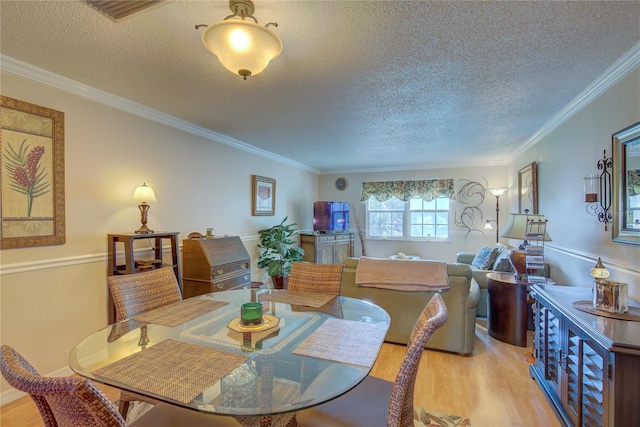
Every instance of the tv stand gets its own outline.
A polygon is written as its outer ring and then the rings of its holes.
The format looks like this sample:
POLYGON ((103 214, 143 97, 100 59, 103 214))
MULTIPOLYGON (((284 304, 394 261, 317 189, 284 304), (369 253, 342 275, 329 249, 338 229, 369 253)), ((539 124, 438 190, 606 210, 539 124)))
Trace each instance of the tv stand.
POLYGON ((316 230, 312 233, 315 234, 347 234, 351 233, 347 230, 343 230, 339 229, 341 230, 316 230))
POLYGON ((334 231, 321 230, 311 233, 300 232, 300 246, 305 252, 303 260, 309 262, 323 264, 342 264, 347 257, 352 257, 354 252, 354 234, 348 231, 341 231, 337 233, 334 231))

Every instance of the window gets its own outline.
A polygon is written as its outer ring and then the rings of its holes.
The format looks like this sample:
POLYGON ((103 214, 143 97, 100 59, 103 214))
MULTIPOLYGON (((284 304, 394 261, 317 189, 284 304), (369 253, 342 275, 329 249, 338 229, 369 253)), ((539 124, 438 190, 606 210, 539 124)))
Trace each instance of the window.
POLYGON ((393 197, 384 202, 379 201, 372 197, 367 202, 367 237, 374 239, 404 239, 409 240, 413 239, 448 240, 450 232, 449 228, 450 220, 450 199, 443 197, 435 198, 431 201, 426 201, 419 197, 414 197, 405 202, 393 197))
POLYGON ((433 237, 447 239, 449 235, 449 222, 450 200, 446 198, 436 198, 431 201, 426 201, 420 198, 413 198, 409 201, 410 219, 410 237, 415 238, 429 238, 433 237))
POLYGON ((393 197, 383 203, 371 197, 367 202, 368 226, 368 233, 369 237, 378 237, 382 238, 389 237, 403 237, 403 230, 405 203, 394 197, 393 197))

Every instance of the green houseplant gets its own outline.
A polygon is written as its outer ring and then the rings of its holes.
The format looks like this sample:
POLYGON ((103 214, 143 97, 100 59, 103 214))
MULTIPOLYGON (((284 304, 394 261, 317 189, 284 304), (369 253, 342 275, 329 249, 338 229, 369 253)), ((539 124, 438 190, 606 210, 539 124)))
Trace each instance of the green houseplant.
POLYGON ((297 223, 285 224, 289 217, 285 217, 283 221, 278 225, 258 231, 260 239, 258 246, 260 254, 257 260, 259 268, 267 268, 267 273, 272 279, 275 288, 284 288, 290 272, 293 261, 301 261, 304 255, 304 249, 290 246, 296 243, 291 237, 297 234, 296 228, 297 223))

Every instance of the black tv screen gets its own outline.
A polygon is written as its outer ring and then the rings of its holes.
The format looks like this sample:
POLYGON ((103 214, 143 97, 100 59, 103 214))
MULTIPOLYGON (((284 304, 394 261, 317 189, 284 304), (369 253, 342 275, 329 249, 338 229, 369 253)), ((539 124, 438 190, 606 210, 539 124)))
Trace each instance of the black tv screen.
POLYGON ((345 230, 349 229, 349 202, 336 202, 316 201, 314 204, 314 231, 324 231, 345 230))

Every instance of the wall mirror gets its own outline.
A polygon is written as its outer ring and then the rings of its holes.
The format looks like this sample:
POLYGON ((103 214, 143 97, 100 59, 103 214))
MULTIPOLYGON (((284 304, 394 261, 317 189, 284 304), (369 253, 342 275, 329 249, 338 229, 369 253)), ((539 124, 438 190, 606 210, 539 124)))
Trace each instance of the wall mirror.
POLYGON ((613 233, 613 241, 640 245, 640 122, 639 122, 612 135, 613 155, 613 194, 614 198, 613 233))

